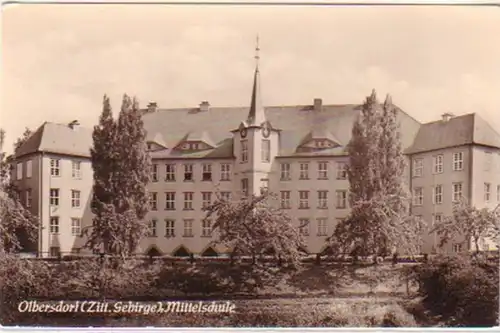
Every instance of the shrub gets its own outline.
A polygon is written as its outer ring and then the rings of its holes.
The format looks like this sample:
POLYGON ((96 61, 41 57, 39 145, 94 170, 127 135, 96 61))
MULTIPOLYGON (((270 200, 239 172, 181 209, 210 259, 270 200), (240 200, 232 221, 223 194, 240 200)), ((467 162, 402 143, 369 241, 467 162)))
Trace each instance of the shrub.
POLYGON ((419 291, 423 299, 423 305, 437 316, 442 316, 447 326, 477 326, 486 327, 496 325, 498 316, 498 267, 481 259, 473 259, 467 256, 439 256, 422 265, 415 267, 416 279, 419 284, 419 291))

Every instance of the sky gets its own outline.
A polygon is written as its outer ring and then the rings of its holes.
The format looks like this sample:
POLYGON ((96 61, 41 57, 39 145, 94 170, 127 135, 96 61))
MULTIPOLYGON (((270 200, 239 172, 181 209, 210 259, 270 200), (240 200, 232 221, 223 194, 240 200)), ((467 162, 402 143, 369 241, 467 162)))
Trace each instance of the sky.
POLYGON ((5 131, 7 152, 26 126, 34 130, 45 121, 67 123, 76 119, 84 126, 91 127, 97 123, 104 93, 110 96, 114 109, 118 111, 123 93, 138 97, 141 107, 155 100, 160 108, 195 107, 204 99, 217 106, 249 106, 255 62, 254 55, 256 35, 260 41, 260 66, 263 104, 271 106, 312 104, 314 98, 322 98, 324 104, 361 104, 374 88, 382 101, 389 92, 394 103, 421 122, 437 120, 445 111, 458 115, 476 112, 500 130, 500 7, 442 7, 301 6, 117 5, 44 5, 24 4, 4 6, 2 12, 2 72, 0 125, 5 131))

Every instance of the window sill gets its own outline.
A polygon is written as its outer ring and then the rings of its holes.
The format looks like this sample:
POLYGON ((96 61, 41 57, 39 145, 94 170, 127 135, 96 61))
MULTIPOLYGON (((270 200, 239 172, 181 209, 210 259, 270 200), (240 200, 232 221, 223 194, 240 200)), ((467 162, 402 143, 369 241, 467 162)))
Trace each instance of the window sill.
POLYGON ((291 181, 291 178, 280 178, 280 181, 291 181))
POLYGON ((176 182, 176 180, 174 179, 166 179, 163 181, 168 182, 176 182))
POLYGON ((210 235, 202 235, 199 237, 204 238, 211 238, 214 236, 210 235))
POLYGON ((210 179, 202 179, 203 182, 211 182, 214 180, 210 179))
POLYGON ((318 234, 316 236, 321 237, 325 237, 328 235, 326 234, 318 234))
POLYGON ((155 235, 149 235, 146 237, 151 238, 156 238, 159 236, 155 235))
POLYGON ((321 207, 317 207, 317 209, 327 210, 328 208, 328 206, 319 206, 321 207))
POLYGON ((337 206, 336 209, 347 209, 347 206, 337 206))
POLYGON ((310 207, 300 207, 297 209, 305 210, 310 209, 310 207))
POLYGON ((184 235, 181 237, 186 238, 192 238, 195 236, 193 235, 184 235))
POLYGON ((191 208, 184 208, 183 211, 192 211, 195 209, 191 208))
POLYGON ((316 178, 319 180, 328 180, 328 177, 320 177, 316 178))
POLYGON ((279 207, 282 209, 286 209, 287 210, 292 208, 289 206, 285 206, 287 207, 279 207))
POLYGON ((310 180, 310 178, 299 178, 299 180, 310 180))
POLYGON ((347 180, 347 178, 341 178, 337 177, 336 180, 347 180))
POLYGON ((165 211, 174 211, 177 209, 173 208, 165 208, 165 211))
POLYGON ((163 237, 167 238, 175 238, 175 234, 168 234, 163 237))
POLYGON ((184 182, 194 182, 194 180, 192 180, 184 179, 184 182))

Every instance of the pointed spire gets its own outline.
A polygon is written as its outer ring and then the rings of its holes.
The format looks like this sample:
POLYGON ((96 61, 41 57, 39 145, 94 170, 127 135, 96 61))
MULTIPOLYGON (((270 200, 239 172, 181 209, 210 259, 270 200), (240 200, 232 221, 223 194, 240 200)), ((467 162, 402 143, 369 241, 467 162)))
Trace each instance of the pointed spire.
POLYGON ((259 62, 260 57, 259 54, 260 49, 259 46, 259 39, 257 35, 257 41, 255 50, 256 52, 255 58, 256 60, 256 66, 254 76, 254 80, 252 92, 251 103, 247 121, 249 125, 255 125, 259 126, 266 121, 264 110, 261 100, 260 85, 259 62))

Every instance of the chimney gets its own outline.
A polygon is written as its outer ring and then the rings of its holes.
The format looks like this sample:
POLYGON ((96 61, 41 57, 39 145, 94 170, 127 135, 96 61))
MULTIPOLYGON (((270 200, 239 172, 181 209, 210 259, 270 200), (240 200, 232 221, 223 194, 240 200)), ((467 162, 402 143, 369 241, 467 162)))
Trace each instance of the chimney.
POLYGON ((70 129, 74 129, 77 126, 81 124, 77 121, 79 120, 74 120, 72 121, 68 124, 68 126, 70 129))
POLYGON ((157 111, 157 103, 155 102, 151 102, 147 105, 147 109, 148 113, 152 113, 157 111))
POLYGON ((450 113, 445 113, 441 115, 443 123, 444 122, 448 122, 452 117, 453 119, 454 115, 450 113))
POLYGON ((199 110, 200 112, 204 112, 209 111, 210 105, 211 104, 207 101, 202 101, 199 105, 199 110))
POLYGON ((314 109, 314 111, 319 112, 322 110, 322 99, 320 98, 315 98, 314 101, 314 105, 313 103, 314 109))

